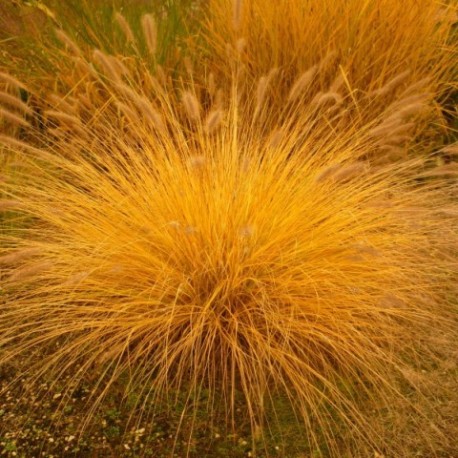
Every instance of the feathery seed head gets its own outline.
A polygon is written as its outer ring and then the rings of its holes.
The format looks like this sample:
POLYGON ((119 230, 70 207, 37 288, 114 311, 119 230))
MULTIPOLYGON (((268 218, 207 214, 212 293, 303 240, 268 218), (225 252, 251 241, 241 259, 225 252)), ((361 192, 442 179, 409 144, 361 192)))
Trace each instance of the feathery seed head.
POLYGON ((17 97, 8 93, 0 91, 0 104, 4 104, 14 108, 28 115, 32 115, 32 111, 31 109, 27 104, 23 102, 17 97))
POLYGON ((200 113, 201 109, 200 104, 196 96, 192 92, 188 91, 184 91, 182 95, 182 101, 187 115, 190 121, 194 122, 200 120, 200 113))
POLYGON ((0 121, 5 121, 14 125, 22 126, 24 127, 28 127, 29 123, 24 119, 24 117, 14 113, 6 109, 0 107, 0 121))
POLYGON ((198 156, 194 156, 190 157, 189 162, 191 168, 198 169, 202 168, 206 163, 206 160, 204 156, 202 155, 196 155, 198 156))
POLYGON ((14 88, 27 90, 27 86, 23 83, 17 79, 7 73, 1 72, 0 70, 0 81, 9 85, 13 86, 14 88))
POLYGON ((109 56, 105 55, 104 53, 99 50, 95 50, 93 53, 93 60, 102 68, 104 73, 110 78, 114 81, 120 81, 121 78, 118 70, 113 63, 109 56))
POLYGON ((293 101, 300 97, 311 84, 315 75, 317 71, 318 67, 315 65, 302 74, 297 80, 292 87, 289 93, 288 100, 293 101))
POLYGON ((56 29, 55 33, 57 38, 62 44, 66 46, 68 50, 72 52, 75 56, 81 56, 82 52, 78 46, 64 31, 60 29, 56 29))
POLYGON ((154 56, 157 51, 157 25, 153 15, 149 14, 146 14, 142 17, 141 22, 143 32, 149 53, 154 56))
POLYGON ((116 11, 115 15, 115 19, 124 34, 126 38, 129 43, 134 44, 136 40, 135 39, 134 35, 130 26, 128 22, 122 14, 116 11))
POLYGON ((4 211, 17 210, 21 208, 21 204, 19 201, 10 199, 1 199, 0 202, 0 211, 4 211))
POLYGON ((386 95, 393 91, 401 84, 406 80, 410 73, 410 70, 406 70, 396 76, 389 81, 381 88, 377 90, 373 91, 372 95, 376 96, 377 97, 381 97, 386 95))
POLYGON ((25 259, 33 256, 39 254, 39 248, 25 248, 21 250, 17 250, 13 253, 4 255, 0 257, 0 265, 10 264, 14 264, 25 259))
POLYGON ((208 134, 212 134, 220 125, 222 121, 223 117, 223 113, 221 109, 215 109, 210 112, 207 116, 206 120, 205 121, 205 127, 204 125, 205 130, 208 134))

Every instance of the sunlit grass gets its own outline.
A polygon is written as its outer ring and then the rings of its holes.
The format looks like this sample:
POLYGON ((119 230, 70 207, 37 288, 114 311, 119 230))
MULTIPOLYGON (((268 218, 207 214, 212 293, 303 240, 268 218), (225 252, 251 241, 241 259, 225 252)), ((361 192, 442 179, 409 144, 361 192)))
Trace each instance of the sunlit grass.
MULTIPOLYGON (((87 402, 80 406, 78 432, 88 431, 98 422, 104 405, 120 399, 129 419, 115 431, 118 436, 166 410, 174 419, 170 448, 192 453, 196 430, 215 419, 235 438, 240 429, 251 432, 252 446, 268 456, 289 453, 288 440, 294 442, 294 450, 316 456, 340 457, 345 452, 397 454, 404 444, 394 443, 381 429, 404 422, 407 408, 426 423, 433 406, 414 402, 411 393, 423 401, 420 371, 426 361, 443 361, 435 352, 438 339, 452 339, 456 332, 457 187, 456 143, 443 147, 444 138, 453 139, 453 129, 446 129, 443 110, 447 99, 449 118, 454 116, 449 94, 456 86, 456 69, 452 68, 454 6, 432 2, 361 1, 323 2, 318 9, 312 2, 198 2, 180 0, 165 3, 48 1, 0 6, 0 12, 21 16, 0 34, 4 50, 0 62, 0 367, 16 369, 12 387, 25 386, 19 406, 30 392, 49 395, 58 389, 60 401, 51 403, 51 429, 61 420, 75 391, 90 384, 87 402), (186 447, 176 444, 187 435, 186 447)), ((423 440, 432 454, 440 431, 423 440)), ((237 445, 235 453, 244 454, 246 443, 237 445)))
POLYGON ((339 456, 334 427, 343 424, 354 441, 379 448, 377 432, 366 421, 357 398, 379 403, 395 415, 398 406, 389 403, 395 393, 401 398, 396 381, 416 358, 421 358, 416 340, 426 338, 428 326, 451 327, 446 294, 451 277, 456 239, 452 183, 445 177, 418 185, 411 178, 443 173, 428 169, 421 158, 399 164, 373 166, 366 158, 377 145, 373 133, 376 123, 338 137, 329 132, 326 116, 309 107, 314 129, 304 130, 301 122, 287 124, 276 142, 250 135, 242 126, 253 122, 236 101, 237 83, 217 122, 209 123, 191 85, 178 98, 158 89, 155 102, 120 80, 108 80, 102 70, 94 80, 109 96, 110 104, 94 98, 88 111, 96 114, 88 121, 55 109, 50 115, 57 122, 46 144, 38 145, 42 134, 31 127, 28 142, 2 136, 4 147, 18 155, 23 179, 1 184, 4 195, 0 208, 26 216, 32 222, 20 231, 6 231, 1 235, 5 301, 1 316, 2 364, 38 350, 43 358, 20 375, 32 382, 45 375, 57 382, 70 373, 75 384, 89 376, 97 392, 80 427, 86 427, 113 384, 127 373, 126 395, 134 386, 151 405, 142 415, 154 414, 155 399, 169 399, 170 389, 187 392, 181 411, 192 416, 195 405, 190 401, 207 389, 209 412, 217 399, 229 424, 235 425, 235 393, 242 393, 255 438, 269 422, 275 423, 271 408, 280 394, 288 399, 312 449, 326 449, 329 455, 339 456))
POLYGON ((421 115, 422 123, 414 136, 421 141, 416 152, 434 150, 441 142, 446 130, 442 110, 451 108, 439 105, 437 101, 445 101, 456 88, 457 73, 456 64, 456 4, 452 2, 439 2, 435 0, 399 2, 395 0, 372 2, 363 0, 314 2, 301 0, 257 1, 216 0, 210 2, 201 52, 207 63, 206 79, 213 79, 217 87, 225 89, 230 82, 227 78, 237 61, 246 82, 246 90, 253 98, 263 91, 264 80, 274 69, 277 73, 264 96, 270 99, 268 115, 263 123, 271 127, 283 109, 292 85, 305 76, 307 83, 304 99, 308 102, 328 92, 352 99, 359 108, 348 115, 353 125, 376 117, 408 88, 414 86, 416 91, 422 93, 427 103, 421 115))

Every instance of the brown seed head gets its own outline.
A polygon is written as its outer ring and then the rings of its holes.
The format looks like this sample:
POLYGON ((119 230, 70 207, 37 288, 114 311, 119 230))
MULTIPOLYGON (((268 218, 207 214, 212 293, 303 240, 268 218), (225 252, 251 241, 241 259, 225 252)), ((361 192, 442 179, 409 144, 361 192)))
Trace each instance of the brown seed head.
POLYGON ((81 51, 79 47, 76 44, 63 30, 59 29, 58 28, 55 32, 56 36, 61 43, 67 47, 67 49, 71 51, 74 55, 79 56, 81 55, 81 51))
POLYGON ((196 121, 200 119, 200 105, 196 96, 192 92, 188 91, 184 91, 182 97, 183 104, 188 118, 192 121, 196 121))
POLYGON ((26 114, 30 115, 33 113, 31 109, 27 104, 23 102, 17 97, 8 93, 0 91, 0 103, 3 103, 21 111, 26 114))
POLYGON ((18 89, 21 89, 28 90, 26 86, 20 81, 12 76, 6 73, 4 73, 0 71, 0 81, 13 86, 14 87, 18 89))
POLYGON ((380 97, 386 95, 391 92, 395 90, 409 75, 410 74, 410 70, 406 70, 395 77, 378 90, 372 91, 371 95, 376 97, 380 97))
POLYGON ((135 38, 132 30, 129 24, 123 15, 118 12, 115 14, 115 18, 117 22, 124 34, 126 38, 129 43, 134 44, 135 42, 135 38))
POLYGON ((157 50, 157 24, 152 14, 146 14, 142 17, 141 22, 142 28, 145 39, 148 49, 149 53, 154 56, 157 50))
POLYGON ((288 100, 290 102, 295 100, 302 95, 305 90, 309 87, 313 80, 315 76, 317 70, 317 66, 315 65, 302 74, 296 81, 292 87, 289 93, 288 100))
POLYGON ((53 264, 47 261, 37 263, 30 265, 28 265, 14 271, 9 278, 9 281, 13 282, 24 281, 32 279, 38 275, 51 268, 52 268, 53 264))
POLYGON ((0 121, 3 117, 4 120, 13 124, 15 124, 26 127, 29 127, 29 124, 23 117, 13 113, 5 109, 0 107, 0 121))
POLYGON ((223 116, 222 110, 220 109, 215 109, 210 112, 207 117, 205 121, 205 125, 204 127, 207 134, 211 134, 212 133, 220 126, 223 116))
POLYGON ((0 257, 0 265, 3 264, 3 265, 14 264, 27 258, 36 255, 41 251, 37 248, 23 248, 25 249, 18 250, 12 253, 0 257))

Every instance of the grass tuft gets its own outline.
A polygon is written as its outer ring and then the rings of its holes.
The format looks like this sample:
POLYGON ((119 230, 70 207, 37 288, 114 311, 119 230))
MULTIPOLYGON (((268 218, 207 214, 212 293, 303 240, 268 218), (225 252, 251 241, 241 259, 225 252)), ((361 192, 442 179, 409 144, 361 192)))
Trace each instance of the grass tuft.
MULTIPOLYGON (((24 141, 1 139, 3 147, 14 153, 23 165, 13 179, 0 183, 3 211, 13 209, 29 222, 24 228, 5 227, 0 235, 3 290, 0 318, 0 362, 3 366, 21 357, 29 361, 29 367, 18 375, 32 385, 45 377, 55 385, 72 376, 62 395, 68 397, 86 379, 94 386, 80 431, 94 421, 96 409, 121 379, 125 396, 134 391, 145 399, 141 415, 148 418, 164 402, 181 412, 181 423, 198 414, 194 400, 206 392, 208 412, 218 410, 235 430, 240 393, 246 409, 255 447, 274 423, 277 397, 287 399, 311 450, 339 457, 336 431, 343 427, 355 442, 379 450, 382 445, 377 429, 367 424, 363 405, 374 404, 396 416, 398 406, 391 401, 408 402, 397 384, 423 351, 416 342, 427 338, 430 326, 448 330, 452 326, 447 295, 457 255, 449 250, 456 245, 456 220, 448 210, 457 206, 449 196, 454 188, 447 176, 418 184, 411 177, 428 168, 423 159, 373 166, 363 159, 378 146, 373 123, 347 135, 330 136, 327 117, 310 104, 305 112, 289 111, 291 122, 263 137, 252 136, 246 128, 254 123, 244 100, 233 93, 228 108, 202 117, 196 86, 184 91, 181 98, 160 90, 154 94, 164 127, 160 130, 138 114, 149 101, 141 90, 95 72, 93 86, 106 95, 85 100, 93 117, 75 122, 63 106, 47 113, 61 133, 39 145, 40 131, 32 129, 24 141), (314 125, 304 131, 311 118, 314 125)), ((240 78, 232 82, 236 93, 240 78)), ((56 92, 54 101, 66 98, 56 92)))

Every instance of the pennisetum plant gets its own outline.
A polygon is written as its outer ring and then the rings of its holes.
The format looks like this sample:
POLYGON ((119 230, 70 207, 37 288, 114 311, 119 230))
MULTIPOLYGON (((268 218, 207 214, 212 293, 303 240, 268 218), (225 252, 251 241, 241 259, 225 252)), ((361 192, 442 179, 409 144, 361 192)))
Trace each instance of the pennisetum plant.
MULTIPOLYGON (((64 400, 86 379, 94 386, 81 430, 95 420, 97 407, 120 379, 126 394, 135 388, 146 400, 139 415, 150 418, 159 402, 178 403, 169 393, 185 392, 182 415, 196 415, 194 400, 204 390, 208 395, 207 411, 218 410, 236 430, 236 401, 241 395, 254 437, 262 439, 275 419, 275 400, 279 395, 288 400, 312 451, 341 457, 335 427, 344 428, 356 444, 364 444, 378 451, 391 449, 365 415, 363 404, 376 405, 397 416, 397 400, 408 402, 398 385, 404 371, 420 358, 431 327, 452 329, 451 302, 447 299, 456 260, 456 189, 449 175, 428 169, 423 158, 376 164, 372 159, 387 129, 402 126, 402 115, 390 120, 388 114, 335 136, 325 109, 341 103, 336 90, 322 94, 305 105, 295 104, 313 76, 308 73, 291 86, 287 108, 273 130, 255 128, 266 109, 264 95, 270 76, 260 81, 252 102, 243 97, 243 74, 236 74, 226 95, 209 88, 207 105, 201 103, 202 88, 191 83, 174 92, 146 72, 140 86, 113 58, 99 51, 93 54, 95 65, 81 62, 91 76, 92 98, 77 90, 69 96, 56 92, 43 99, 46 131, 22 118, 23 136, 1 135, 2 150, 15 155, 21 166, 1 183, 0 211, 28 221, 21 229, 6 224, 0 235, 0 261, 2 288, 0 319, 0 365, 22 360, 18 381, 25 378, 36 389, 44 375, 57 384, 68 376, 64 400)), ((413 99, 392 110, 406 114, 419 102, 413 99)), ((396 136, 405 135, 405 129, 397 129, 396 136)))
POLYGON ((420 140, 417 150, 432 152, 442 140, 445 122, 441 110, 447 111, 446 103, 438 104, 451 94, 456 79, 455 62, 457 9, 454 1, 439 2, 435 0, 399 2, 395 0, 372 2, 361 0, 321 2, 318 7, 314 1, 292 0, 269 1, 216 0, 209 2, 203 33, 202 55, 208 69, 206 77, 210 74, 220 87, 226 88, 231 85, 230 75, 236 59, 243 72, 247 91, 253 99, 258 96, 271 70, 276 69, 277 75, 269 89, 269 116, 265 121, 269 130, 284 108, 285 101, 302 97, 306 103, 327 93, 327 99, 331 101, 331 93, 343 95, 355 103, 355 110, 349 114, 352 124, 364 123, 377 117, 397 98, 422 92, 424 108, 416 114, 423 121, 415 136, 420 140), (243 53, 237 52, 237 44, 243 39, 243 53))

